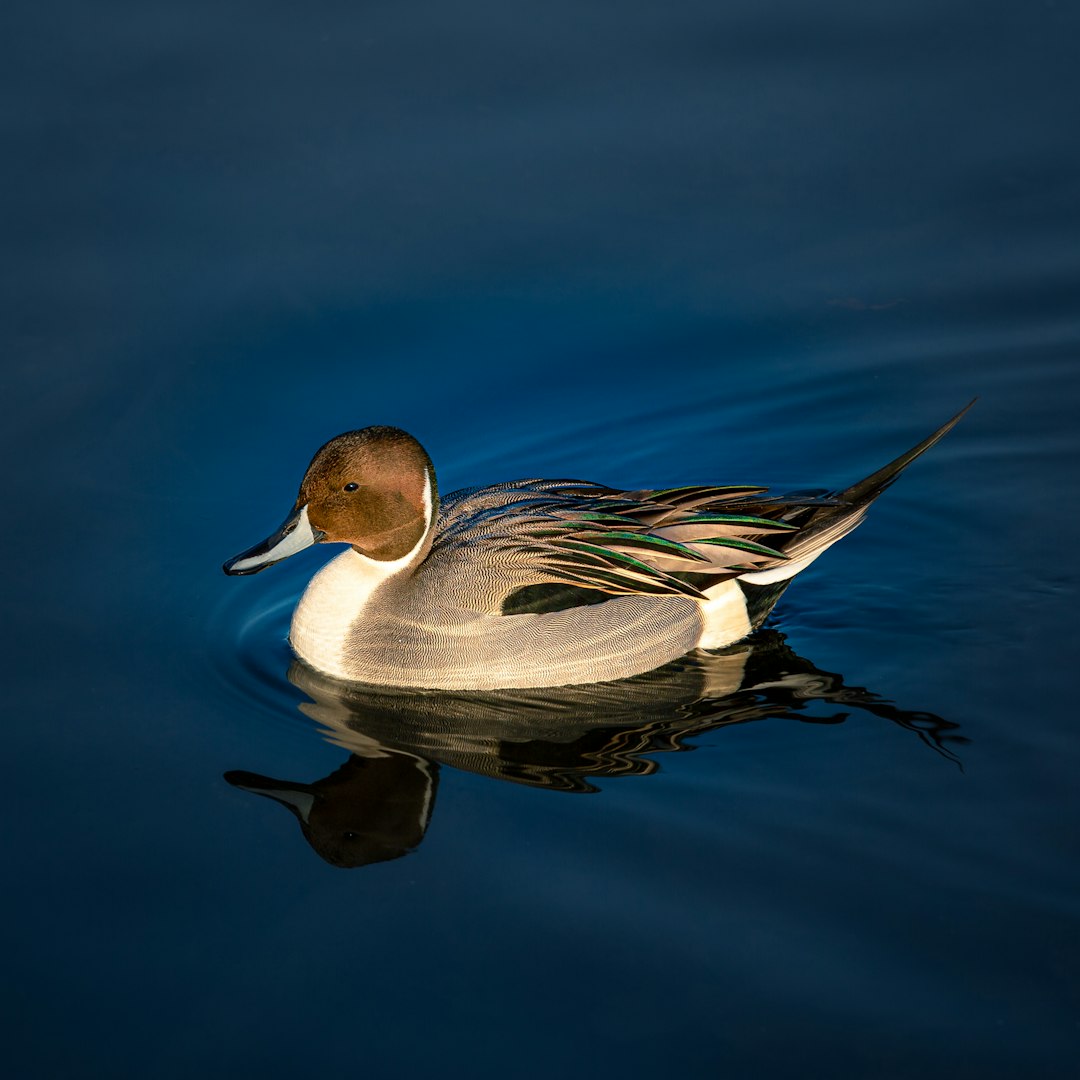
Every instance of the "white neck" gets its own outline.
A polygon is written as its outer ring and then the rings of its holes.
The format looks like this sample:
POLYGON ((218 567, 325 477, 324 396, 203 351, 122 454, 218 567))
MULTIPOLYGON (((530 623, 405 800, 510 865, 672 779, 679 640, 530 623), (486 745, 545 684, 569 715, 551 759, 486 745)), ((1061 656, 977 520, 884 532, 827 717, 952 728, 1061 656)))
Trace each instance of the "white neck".
POLYGON ((350 548, 324 566, 311 580, 294 613, 290 630, 290 641, 295 652, 314 668, 339 678, 348 678, 344 657, 351 629, 360 620, 374 593, 388 580, 411 569, 424 551, 432 525, 432 484, 428 472, 424 490, 425 530, 414 548, 404 556, 396 560, 378 561, 350 548))

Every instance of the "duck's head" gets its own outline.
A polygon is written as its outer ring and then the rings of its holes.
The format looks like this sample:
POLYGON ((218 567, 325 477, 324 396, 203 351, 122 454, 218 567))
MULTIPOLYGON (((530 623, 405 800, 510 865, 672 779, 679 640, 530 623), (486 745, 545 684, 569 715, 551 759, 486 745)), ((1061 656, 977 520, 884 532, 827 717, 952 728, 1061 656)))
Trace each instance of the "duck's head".
POLYGON ((303 479, 294 507, 280 528, 267 539, 224 563, 225 574, 250 575, 318 542, 343 542, 377 562, 393 562, 417 552, 428 541, 437 512, 437 494, 433 467, 427 454, 414 438, 398 428, 372 427, 340 435, 326 443, 315 455, 303 479))

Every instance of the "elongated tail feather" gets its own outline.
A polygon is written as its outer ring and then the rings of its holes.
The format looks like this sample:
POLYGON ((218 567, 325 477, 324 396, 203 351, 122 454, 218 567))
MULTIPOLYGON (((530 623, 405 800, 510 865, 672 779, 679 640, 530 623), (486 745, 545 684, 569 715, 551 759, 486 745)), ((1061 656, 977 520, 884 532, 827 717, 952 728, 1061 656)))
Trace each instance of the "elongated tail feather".
POLYGON ((977 399, 973 399, 968 405, 923 441, 868 477, 839 493, 839 497, 850 505, 872 501, 893 482, 906 467, 944 437, 974 405, 977 399))
POLYGON ((771 585, 789 579, 805 568, 829 547, 854 529, 863 519, 870 505, 899 475, 909 464, 934 445, 953 428, 974 404, 974 399, 962 410, 919 444, 861 481, 835 494, 833 503, 812 511, 798 523, 801 527, 790 543, 782 547, 788 561, 784 564, 740 575, 740 581, 755 585, 771 585))

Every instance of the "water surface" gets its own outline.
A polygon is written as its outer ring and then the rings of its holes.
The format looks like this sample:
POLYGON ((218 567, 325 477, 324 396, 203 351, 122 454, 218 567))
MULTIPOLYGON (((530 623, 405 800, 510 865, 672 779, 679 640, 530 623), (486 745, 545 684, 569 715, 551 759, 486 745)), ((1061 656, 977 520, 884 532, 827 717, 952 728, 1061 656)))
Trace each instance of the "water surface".
POLYGON ((801 5, 761 4, 412 5, 22 6, 12 14, 4 79, 3 437, 9 468, 4 1005, 8 1072, 21 1076, 370 1075, 583 1076, 1071 1077, 1077 1044, 1077 739, 1073 688, 1080 260, 1075 11, 1067 4, 801 5), (529 475, 572 475, 627 488, 701 482, 840 487, 863 476, 925 436, 977 393, 977 408, 885 495, 862 527, 800 577, 761 636, 712 662, 686 661, 628 684, 549 694, 437 695, 335 691, 293 664, 284 635, 291 606, 327 551, 308 552, 251 580, 225 579, 219 564, 281 521, 312 451, 338 431, 380 422, 410 429, 433 455, 442 490, 529 475))

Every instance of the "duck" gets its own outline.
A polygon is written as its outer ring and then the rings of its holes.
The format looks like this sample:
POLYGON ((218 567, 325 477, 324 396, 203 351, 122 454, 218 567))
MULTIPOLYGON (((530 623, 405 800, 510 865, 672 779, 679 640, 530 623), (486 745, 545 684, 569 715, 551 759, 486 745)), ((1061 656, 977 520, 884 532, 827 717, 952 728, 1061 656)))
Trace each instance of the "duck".
POLYGON ((424 690, 477 691, 550 687, 606 682, 638 676, 695 651, 715 652, 736 644, 760 628, 791 580, 863 521, 870 506, 909 464, 933 446, 958 423, 974 401, 925 439, 868 477, 839 491, 815 489, 776 494, 756 485, 684 485, 659 489, 625 490, 574 479, 525 479, 457 490, 440 498, 433 463, 417 438, 394 426, 372 426, 335 436, 314 453, 287 519, 268 538, 228 560, 222 568, 230 576, 252 575, 316 544, 345 544, 345 549, 313 575, 293 613, 288 641, 299 660, 335 680, 424 690))

